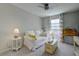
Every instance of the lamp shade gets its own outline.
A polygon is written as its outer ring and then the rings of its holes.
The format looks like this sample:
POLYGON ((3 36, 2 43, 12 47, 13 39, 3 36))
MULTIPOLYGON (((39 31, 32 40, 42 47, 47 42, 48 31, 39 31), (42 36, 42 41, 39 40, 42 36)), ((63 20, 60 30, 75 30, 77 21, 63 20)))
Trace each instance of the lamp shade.
POLYGON ((20 33, 19 29, 17 28, 15 28, 14 31, 14 33, 20 33))

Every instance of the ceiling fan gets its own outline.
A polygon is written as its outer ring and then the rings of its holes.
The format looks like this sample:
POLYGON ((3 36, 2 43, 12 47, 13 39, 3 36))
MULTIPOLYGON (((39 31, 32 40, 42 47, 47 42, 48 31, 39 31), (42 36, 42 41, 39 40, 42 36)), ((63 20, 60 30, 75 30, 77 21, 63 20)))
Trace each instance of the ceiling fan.
POLYGON ((41 3, 41 5, 37 7, 40 7, 44 9, 45 10, 49 10, 50 8, 49 4, 47 3, 41 3))

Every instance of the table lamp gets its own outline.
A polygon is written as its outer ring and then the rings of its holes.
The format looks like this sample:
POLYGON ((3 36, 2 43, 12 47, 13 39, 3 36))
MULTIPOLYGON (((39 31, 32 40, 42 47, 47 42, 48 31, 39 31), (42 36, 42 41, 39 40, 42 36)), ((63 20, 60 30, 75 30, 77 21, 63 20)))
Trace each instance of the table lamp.
POLYGON ((20 32, 18 28, 15 28, 14 31, 14 38, 18 38, 20 34, 20 32))

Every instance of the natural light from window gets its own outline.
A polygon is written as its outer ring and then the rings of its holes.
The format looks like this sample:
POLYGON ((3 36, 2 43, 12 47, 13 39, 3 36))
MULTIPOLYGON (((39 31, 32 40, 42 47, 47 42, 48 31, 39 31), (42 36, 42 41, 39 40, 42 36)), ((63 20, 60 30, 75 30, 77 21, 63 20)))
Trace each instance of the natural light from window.
POLYGON ((53 32, 54 36, 54 38, 59 39, 61 36, 62 30, 61 32, 62 26, 62 20, 58 19, 52 19, 51 22, 51 31, 53 32))
POLYGON ((51 20, 51 30, 56 30, 60 29, 60 19, 55 19, 51 20))

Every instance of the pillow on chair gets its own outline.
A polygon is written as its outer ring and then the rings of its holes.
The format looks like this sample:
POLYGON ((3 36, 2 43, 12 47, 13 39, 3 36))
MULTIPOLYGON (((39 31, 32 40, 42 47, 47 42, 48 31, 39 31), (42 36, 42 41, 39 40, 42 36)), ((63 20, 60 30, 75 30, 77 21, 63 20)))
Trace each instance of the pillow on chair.
POLYGON ((31 40, 37 40, 36 37, 35 33, 32 31, 29 32, 28 31, 24 37, 31 40))
POLYGON ((31 33, 32 34, 28 34, 29 37, 33 39, 31 40, 36 40, 36 35, 35 35, 31 33))

